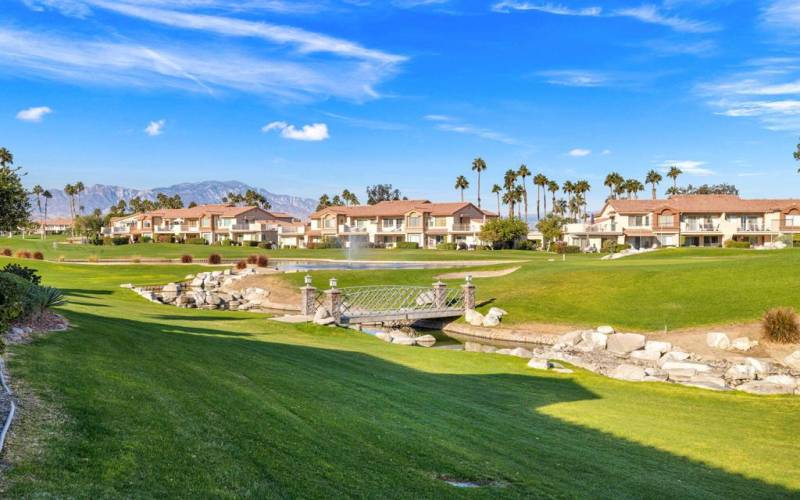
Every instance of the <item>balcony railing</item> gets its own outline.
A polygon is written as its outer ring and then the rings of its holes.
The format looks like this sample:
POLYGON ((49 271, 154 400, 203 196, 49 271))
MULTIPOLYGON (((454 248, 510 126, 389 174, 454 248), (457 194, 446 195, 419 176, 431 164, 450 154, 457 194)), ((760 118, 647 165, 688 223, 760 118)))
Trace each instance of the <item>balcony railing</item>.
POLYGON ((340 232, 344 233, 359 234, 365 234, 369 231, 367 227, 362 227, 347 225, 341 225, 340 228, 340 232))
POLYGON ((653 230, 679 230, 680 226, 679 225, 674 223, 670 223, 660 224, 657 223, 653 225, 653 230))
POLYGON ((471 224, 453 224, 451 228, 452 232, 473 232, 480 231, 478 227, 471 224))
POLYGON ((737 232, 767 232, 771 230, 770 227, 760 223, 747 223, 749 224, 739 225, 736 229, 737 232))
POLYGON ((378 232, 385 233, 396 233, 403 232, 405 228, 401 225, 402 226, 381 226, 378 231, 378 232))
POLYGON ((199 232, 199 226, 193 225, 161 225, 159 226, 154 226, 153 229, 155 232, 172 233, 199 232))
POLYGON ((690 232, 717 232, 719 228, 719 224, 708 223, 704 223, 686 222, 684 230, 690 232))
POLYGON ((596 233, 615 232, 619 232, 619 226, 615 223, 607 223, 603 224, 592 224, 584 226, 587 233, 596 233))

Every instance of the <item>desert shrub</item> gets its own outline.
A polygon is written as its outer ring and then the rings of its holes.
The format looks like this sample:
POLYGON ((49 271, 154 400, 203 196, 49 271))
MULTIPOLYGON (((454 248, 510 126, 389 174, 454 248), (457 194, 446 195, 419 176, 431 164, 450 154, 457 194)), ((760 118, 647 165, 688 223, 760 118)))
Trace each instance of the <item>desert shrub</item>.
POLYGON ((63 292, 56 288, 45 286, 33 286, 29 288, 26 298, 26 310, 39 315, 43 314, 48 309, 58 306, 64 305, 66 302, 63 292))
POLYGON ((87 242, 92 245, 98 246, 104 244, 104 239, 97 234, 96 234, 92 236, 90 236, 87 240, 87 242))
POLYGON ((16 264, 10 263, 0 269, 0 273, 9 273, 20 277, 34 285, 39 285, 41 282, 41 276, 39 275, 37 270, 16 264))
POLYGON ((207 243, 206 239, 202 238, 190 238, 185 241, 186 244, 201 245, 206 245, 207 243))
POLYGON ((248 241, 247 243, 249 247, 258 247, 259 243, 258 241, 248 241))
POLYGON ((229 239, 224 239, 219 242, 219 245, 225 247, 229 246, 233 246, 233 241, 229 239))
POLYGON ((247 263, 250 264, 256 264, 258 260, 258 255, 249 255, 247 258, 247 263))
POLYGON ((580 247, 566 244, 566 242, 561 241, 554 244, 553 249, 557 254, 573 254, 580 253, 580 247))
POLYGON ((136 264, 142 263, 141 262, 141 257, 136 256, 132 258, 132 262, 136 264))
POLYGON ((44 260, 44 256, 42 252, 38 251, 37 251, 33 253, 33 259, 38 260, 44 260))
POLYGON ((240 270, 248 268, 247 267, 247 263, 245 260, 241 260, 237 262, 236 267, 236 268, 240 270))
POLYGON ((117 236, 117 237, 112 238, 112 243, 117 246, 121 245, 125 245, 129 243, 130 241, 128 237, 121 236, 117 236))
POLYGON ((208 264, 217 265, 221 263, 222 261, 222 257, 218 254, 214 253, 209 255, 207 260, 208 264))
POLYGON ((173 241, 173 235, 165 234, 161 234, 157 235, 157 242, 162 243, 172 243, 173 241))
POLYGON ((456 250, 458 246, 454 243, 442 242, 444 243, 439 243, 436 248, 439 250, 456 250))
POLYGON ((313 249, 322 249, 341 248, 341 243, 338 238, 334 237, 326 237, 321 241, 310 244, 308 248, 313 249))
POLYGON ((99 261, 99 257, 96 255, 91 255, 87 257, 87 261, 91 263, 96 263, 99 261))
POLYGON ((518 250, 534 250, 535 246, 531 241, 527 240, 516 240, 513 245, 513 249, 518 250))
POLYGON ((9 248, 4 248, 1 255, 9 257, 12 256, 13 251, 9 248))
POLYGON ((30 288, 36 286, 16 274, 0 272, 0 330, 5 330, 11 322, 25 315, 30 312, 30 303, 28 300, 28 292, 30 288))
POLYGON ((107 246, 113 245, 113 238, 109 236, 107 236, 102 238, 102 245, 107 246))
POLYGON ((262 255, 258 256, 256 264, 259 267, 267 267, 269 262, 267 257, 262 255))
POLYGON ((794 309, 789 307, 779 307, 768 310, 762 318, 762 329, 764 337, 772 342, 783 343, 796 343, 800 342, 800 324, 796 313, 794 309))
POLYGON ((150 243, 153 241, 151 236, 145 235, 140 237, 139 242, 144 243, 150 243))
POLYGON ((273 247, 272 243, 262 241, 257 244, 257 247, 263 249, 272 249, 273 247))
POLYGON ((748 241, 744 241, 726 240, 724 244, 725 248, 750 248, 751 246, 750 242, 748 241))
POLYGON ((30 259, 33 257, 31 252, 29 251, 21 251, 23 250, 16 252, 16 257, 22 259, 30 259))
POLYGON ((185 264, 191 263, 193 262, 193 258, 192 256, 188 254, 185 254, 181 256, 181 262, 185 264))
POLYGON ((605 240, 602 245, 601 251, 605 253, 617 253, 631 248, 630 244, 626 243, 622 243, 622 244, 615 242, 611 240, 605 240))
POLYGON ((419 249, 419 243, 415 242, 414 242, 403 241, 396 244, 396 248, 401 249, 419 249))

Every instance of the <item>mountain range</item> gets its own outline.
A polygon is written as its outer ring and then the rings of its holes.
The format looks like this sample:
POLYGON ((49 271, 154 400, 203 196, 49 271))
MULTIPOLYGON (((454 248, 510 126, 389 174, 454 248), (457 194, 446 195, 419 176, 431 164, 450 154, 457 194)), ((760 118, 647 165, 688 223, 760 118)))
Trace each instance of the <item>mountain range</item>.
MULTIPOLYGON (((247 189, 252 189, 265 196, 274 211, 288 213, 304 220, 316 208, 317 202, 311 199, 282 194, 277 194, 236 181, 200 181, 202 182, 183 183, 170 186, 148 189, 136 189, 119 186, 97 184, 86 187, 85 191, 80 195, 79 204, 84 207, 83 213, 89 213, 98 208, 105 213, 121 200, 127 201, 137 196, 143 199, 154 200, 158 192, 169 196, 179 195, 186 206, 193 201, 199 204, 209 204, 222 203, 222 198, 229 193, 244 193, 247 189)), ((48 203, 48 217, 70 217, 68 197, 62 189, 49 189, 53 197, 48 203)), ((36 198, 32 195, 31 202, 34 213, 37 213, 36 198)))

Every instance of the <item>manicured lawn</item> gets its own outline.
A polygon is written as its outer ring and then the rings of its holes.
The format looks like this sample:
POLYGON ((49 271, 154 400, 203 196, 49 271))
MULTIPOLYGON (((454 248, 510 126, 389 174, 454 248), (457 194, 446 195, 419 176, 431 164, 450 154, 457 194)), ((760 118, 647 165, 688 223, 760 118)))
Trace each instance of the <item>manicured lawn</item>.
MULTIPOLYGON (((280 325, 246 313, 185 310, 150 304, 117 286, 128 281, 164 282, 182 277, 188 269, 163 266, 74 266, 38 263, 48 283, 67 289, 71 302, 64 310, 75 328, 11 350, 9 368, 14 381, 37 394, 44 404, 25 407, 5 458, 12 463, 3 476, 4 497, 375 497, 677 497, 774 498, 800 495, 800 463, 797 459, 800 398, 717 393, 670 385, 625 383, 582 372, 571 375, 545 374, 526 369, 521 358, 393 346, 355 332, 321 327, 280 325), (436 479, 440 477, 494 482, 496 486, 459 490, 436 479)), ((541 280, 557 273, 543 261, 525 272, 541 280)), ((592 267, 577 260, 562 272, 583 273, 592 267)))
MULTIPOLYGON (((716 249, 676 249, 635 256, 612 261, 604 261, 595 256, 569 255, 567 259, 535 253, 529 260, 519 263, 521 270, 503 277, 475 279, 479 300, 494 300, 490 305, 502 307, 510 313, 503 321, 508 324, 539 322, 594 326, 609 324, 622 328, 646 331, 657 331, 694 326, 757 320, 769 307, 792 306, 800 308, 800 283, 794 270, 800 268, 800 250, 765 251, 716 249)), ((340 287, 395 283, 425 285, 432 283, 441 270, 383 271, 331 271, 311 273, 317 286, 324 288, 330 277, 337 277, 340 287)), ((303 275, 286 275, 286 279, 300 287, 303 275)), ((511 266, 502 264, 492 269, 503 269, 511 266)), ((450 285, 457 286, 461 281, 449 281, 450 285)))
POLYGON ((47 260, 56 261, 61 257, 68 259, 86 259, 94 256, 99 259, 122 258, 178 258, 187 253, 198 259, 205 258, 212 253, 217 253, 226 258, 237 258, 255 254, 263 254, 273 257, 309 259, 341 259, 382 260, 433 260, 524 259, 531 258, 533 252, 521 251, 456 251, 400 249, 362 249, 349 253, 344 249, 321 249, 317 250, 293 249, 266 250, 255 247, 227 247, 185 244, 149 243, 117 246, 70 244, 65 243, 65 238, 60 236, 49 236, 47 241, 31 237, 27 239, 0 237, 0 249, 9 248, 15 252, 20 250, 41 251, 47 260))

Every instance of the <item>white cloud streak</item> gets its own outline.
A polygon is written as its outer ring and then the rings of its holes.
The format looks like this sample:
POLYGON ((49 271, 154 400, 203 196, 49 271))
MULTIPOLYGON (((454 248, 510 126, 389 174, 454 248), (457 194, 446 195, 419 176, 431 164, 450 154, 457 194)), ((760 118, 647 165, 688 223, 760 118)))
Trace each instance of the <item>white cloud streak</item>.
POLYGON ((573 148, 575 149, 570 150, 567 154, 572 157, 587 157, 587 156, 591 155, 592 151, 590 149, 578 148, 573 148))
POLYGON ((326 140, 330 137, 326 123, 316 123, 302 126, 300 129, 283 121, 274 121, 262 127, 262 132, 267 133, 273 131, 278 131, 281 137, 292 140, 307 141, 313 142, 326 140))
POLYGON ((445 121, 439 120, 435 128, 442 131, 474 136, 483 139, 510 145, 516 145, 520 143, 517 140, 502 133, 493 130, 464 123, 455 123, 449 120, 445 121))
POLYGON ((163 119, 155 121, 151 121, 144 130, 144 131, 148 136, 153 137, 161 135, 166 124, 166 121, 163 119))
POLYGON ((685 174, 697 176, 710 176, 716 174, 713 170, 706 168, 707 162, 692 160, 669 160, 661 163, 660 168, 661 172, 668 172, 671 167, 676 166, 685 174))
POLYGON ((33 107, 21 110, 15 115, 18 120, 36 123, 41 122, 45 115, 49 114, 53 111, 50 107, 44 106, 37 107, 33 107))

